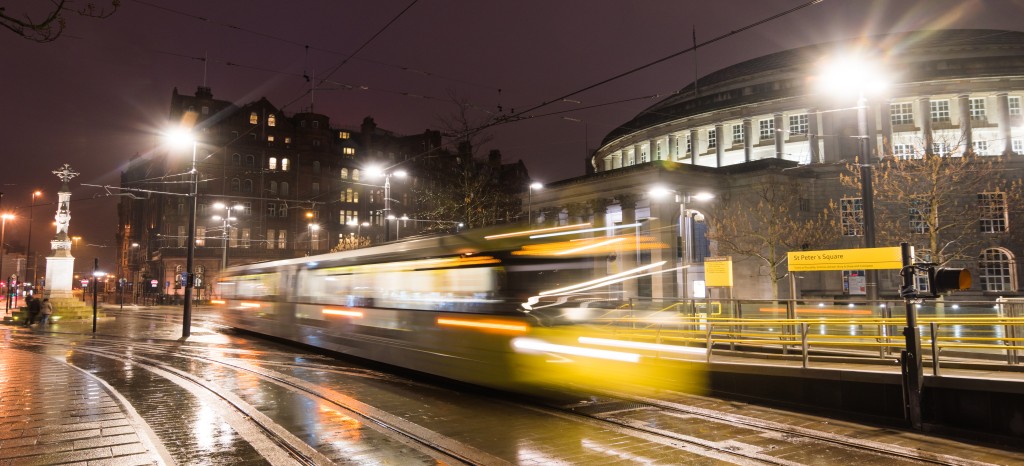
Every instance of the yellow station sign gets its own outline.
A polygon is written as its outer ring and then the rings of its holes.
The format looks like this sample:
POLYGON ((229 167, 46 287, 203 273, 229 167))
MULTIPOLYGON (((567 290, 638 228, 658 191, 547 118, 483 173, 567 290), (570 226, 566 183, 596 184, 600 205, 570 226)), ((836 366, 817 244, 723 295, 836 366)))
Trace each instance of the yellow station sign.
POLYGON ((733 274, 731 257, 710 257, 706 258, 704 263, 706 287, 733 287, 733 274))
POLYGON ((827 271, 850 270, 885 270, 892 269, 897 270, 902 268, 902 259, 900 247, 883 247, 879 248, 869 248, 788 252, 789 271, 827 271))

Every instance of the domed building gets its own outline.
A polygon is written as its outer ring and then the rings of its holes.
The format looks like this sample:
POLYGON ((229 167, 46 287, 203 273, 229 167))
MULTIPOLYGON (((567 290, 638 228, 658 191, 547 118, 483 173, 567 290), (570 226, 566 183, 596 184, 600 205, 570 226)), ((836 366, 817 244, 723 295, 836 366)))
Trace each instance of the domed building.
MULTIPOLYGON (((584 220, 603 225, 640 223, 636 235, 653 234, 672 251, 637 254, 628 265, 664 260, 678 271, 655 276, 652 284, 625 285, 625 297, 704 297, 704 257, 722 252, 720 241, 708 241, 705 219, 721 213, 722 201, 756 190, 769 178, 791 184, 796 216, 833 208, 836 218, 835 249, 864 247, 864 203, 859 191, 839 182, 843 170, 865 161, 876 164, 887 159, 920 160, 932 155, 998 162, 1003 180, 1020 179, 1024 149, 1024 32, 995 30, 944 30, 907 32, 797 48, 749 60, 709 74, 645 110, 608 134, 588 160, 588 175, 551 184, 531 196, 536 219, 551 224, 584 220), (876 70, 858 82, 827 90, 826 63, 851 54, 861 57, 876 70), (674 192, 669 201, 650 195, 654 186, 674 192), (720 201, 703 204, 694 195, 711 192, 720 201), (884 81, 887 85, 875 90, 874 81, 884 81)), ((961 193, 970 202, 986 202, 986 215, 974 233, 986 236, 978 250, 969 253, 979 260, 965 262, 963 253, 956 260, 976 273, 974 292, 985 294, 1015 294, 1018 289, 1020 238, 1014 236, 1021 214, 1008 206, 1016 199, 1012 193, 999 192, 961 193)), ((732 290, 732 297, 771 298, 779 283, 767 283, 766 263, 733 256, 735 280, 744 284, 732 290)), ((858 270, 806 278, 801 295, 836 297, 857 293, 858 270)), ((880 296, 894 296, 899 284, 897 273, 883 272, 878 282, 880 296)), ((925 234, 939 225, 917 225, 914 234, 925 234)))

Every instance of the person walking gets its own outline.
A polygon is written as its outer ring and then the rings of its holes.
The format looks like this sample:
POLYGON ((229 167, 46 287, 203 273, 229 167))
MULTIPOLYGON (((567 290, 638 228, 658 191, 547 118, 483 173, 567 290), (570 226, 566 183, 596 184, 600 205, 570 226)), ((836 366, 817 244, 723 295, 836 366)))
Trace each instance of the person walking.
POLYGON ((28 313, 27 319, 24 325, 27 327, 33 324, 39 315, 41 308, 41 304, 37 297, 30 295, 26 297, 26 305, 28 313))
POLYGON ((39 304, 41 314, 39 322, 40 329, 44 324, 47 324, 49 319, 53 312, 53 308, 48 298, 42 300, 41 306, 39 304))

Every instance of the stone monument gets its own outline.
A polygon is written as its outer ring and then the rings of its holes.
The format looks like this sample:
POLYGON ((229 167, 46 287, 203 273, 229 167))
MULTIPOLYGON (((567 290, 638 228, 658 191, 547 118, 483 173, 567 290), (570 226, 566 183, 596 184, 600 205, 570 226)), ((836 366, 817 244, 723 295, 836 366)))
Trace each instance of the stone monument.
POLYGON ((74 271, 74 258, 71 254, 72 241, 68 234, 70 219, 70 201, 71 193, 67 182, 80 173, 74 172, 68 164, 64 164, 60 169, 52 172, 62 180, 62 186, 58 194, 59 198, 57 211, 55 216, 56 226, 56 233, 51 242, 51 253, 46 259, 46 285, 44 291, 44 297, 48 298, 55 309, 55 314, 65 318, 83 317, 87 312, 86 305, 74 298, 72 292, 72 283, 74 271))

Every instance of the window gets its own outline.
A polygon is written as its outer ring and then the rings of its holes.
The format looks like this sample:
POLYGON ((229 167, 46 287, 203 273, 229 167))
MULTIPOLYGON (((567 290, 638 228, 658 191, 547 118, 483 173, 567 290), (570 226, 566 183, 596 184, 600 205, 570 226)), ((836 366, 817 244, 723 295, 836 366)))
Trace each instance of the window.
POLYGON ((949 100, 936 100, 934 101, 930 101, 930 105, 931 121, 937 123, 950 123, 950 115, 949 100))
POLYGON ((315 128, 319 128, 319 121, 314 120, 313 122, 312 120, 312 128, 317 129, 315 128))
POLYGON ((275 139, 273 135, 268 135, 267 137, 267 141, 270 143, 274 142, 275 139))
POLYGON ((344 180, 347 179, 348 179, 348 169, 346 168, 342 168, 340 171, 340 178, 344 180))
POLYGON ((201 113, 204 115, 208 115, 209 113, 209 107, 207 106, 202 106, 201 109, 201 113))
POLYGON ((891 122, 893 126, 904 125, 913 125, 913 103, 895 103, 890 104, 891 122))
POLYGON ((732 140, 733 144, 739 144, 745 142, 745 136, 744 125, 740 124, 735 124, 737 125, 732 125, 732 140))
POLYGON ((920 200, 913 201, 909 210, 910 218, 910 228, 912 233, 919 234, 930 233, 930 227, 927 221, 926 215, 929 211, 927 202, 920 200))
POLYGON ((800 114, 798 115, 793 115, 789 116, 789 135, 804 135, 808 134, 809 125, 808 114, 800 114))
POLYGON ((942 156, 946 156, 950 155, 950 149, 948 144, 943 142, 938 143, 932 143, 932 153, 936 155, 942 156))
POLYGON ((182 225, 177 225, 177 237, 176 235, 177 242, 177 247, 185 247, 187 239, 187 235, 186 226, 182 225))
POLYGON ((640 151, 640 158, 639 163, 646 163, 648 160, 648 152, 642 149, 640 151))
POLYGON ((969 98, 969 104, 970 116, 972 120, 986 120, 985 103, 985 98, 969 98))
POLYGON ((278 183, 275 181, 270 181, 269 186, 269 191, 272 195, 276 195, 278 192, 278 183))
POLYGON ((259 119, 258 116, 257 112, 251 112, 250 115, 249 119, 249 123, 253 125, 258 124, 259 119))
POLYGON ((270 217, 274 217, 276 216, 277 208, 276 204, 272 203, 268 203, 267 206, 267 216, 270 217))
POLYGON ((353 195, 352 202, 354 203, 358 203, 359 201, 359 192, 360 191, 356 190, 354 192, 353 190, 353 195))
POLYGON ((245 166, 250 167, 254 167, 255 165, 255 157, 252 155, 246 155, 245 158, 245 166))
POLYGON ((240 189, 240 180, 237 178, 232 178, 230 182, 230 191, 234 192, 238 192, 240 189))
POLYGON ((717 129, 708 129, 708 150, 713 149, 717 147, 717 129))
POLYGON ((1014 262, 1008 252, 1000 248, 991 248, 983 251, 979 261, 980 280, 981 286, 984 291, 1016 291, 1016 286, 1014 276, 1014 262))
POLYGON ((319 161, 314 161, 312 164, 312 169, 314 174, 320 174, 321 172, 321 165, 319 161))
POLYGON ((686 153, 691 154, 692 154, 693 141, 691 139, 690 135, 686 135, 686 153))
POLYGON ((247 216, 252 215, 252 203, 250 202, 245 202, 241 204, 243 206, 242 213, 247 216))
POLYGON ((1011 149, 1014 153, 1019 154, 1024 154, 1024 138, 1019 137, 1011 139, 1011 149))
POLYGON ((288 158, 282 158, 281 161, 281 170, 284 171, 288 171, 289 169, 290 164, 288 158))
POLYGON ((267 249, 275 249, 275 242, 276 230, 272 229, 268 229, 266 236, 267 242, 266 240, 267 249))
POLYGON ((340 199, 344 202, 353 202, 353 191, 350 187, 349 189, 346 189, 343 199, 340 199))
POLYGON ((277 158, 275 157, 269 157, 268 162, 268 168, 271 170, 276 170, 277 168, 277 158))
POLYGON ((280 193, 282 196, 286 196, 290 195, 289 185, 288 182, 281 182, 280 185, 280 193))
POLYGON ((973 141, 972 146, 973 144, 973 150, 976 155, 986 156, 987 155, 994 155, 989 152, 989 148, 988 141, 973 141))
POLYGON ((311 185, 311 194, 315 196, 320 194, 320 184, 317 182, 313 182, 311 185))
POLYGON ((236 153, 232 154, 232 164, 236 166, 241 166, 241 158, 240 154, 236 153))
POLYGON ((358 224, 358 216, 357 211, 353 210, 342 210, 338 213, 341 220, 340 224, 358 224))
POLYGON ((284 139, 284 143, 287 145, 291 144, 291 137, 285 137, 284 139))
POLYGON ((863 233, 863 221, 862 198, 843 198, 841 201, 841 227, 843 236, 861 236, 863 233))
POLYGON ((311 228, 310 231, 311 235, 310 236, 310 242, 311 242, 310 246, 312 250, 319 250, 320 236, 320 230, 311 228))
POLYGON ((916 153, 913 145, 907 144, 895 144, 892 146, 893 154, 896 158, 904 160, 915 159, 921 158, 921 155, 916 153))
POLYGON ((287 245, 287 240, 286 242, 287 235, 287 231, 285 230, 279 230, 278 235, 278 247, 281 249, 286 249, 287 245))
POLYGON ((350 147, 347 147, 343 148, 343 154, 348 155, 354 155, 355 151, 355 149, 350 147))
POLYGON ((251 243, 250 242, 251 239, 250 228, 241 228, 241 248, 249 248, 251 243))
POLYGON ((349 139, 351 136, 349 132, 345 131, 340 131, 338 134, 340 139, 344 140, 345 139, 349 139))
POLYGON ((205 246, 206 230, 206 226, 196 226, 196 246, 205 246))
POLYGON ((185 204, 184 199, 179 199, 177 205, 177 214, 180 215, 184 215, 185 213, 185 204))
POLYGON ((1019 116, 1022 114, 1021 109, 1021 97, 1008 97, 1009 116, 1019 116))
POLYGON ((775 135, 774 119, 764 119, 759 121, 759 140, 770 140, 774 139, 775 135))
POLYGON ((276 118, 274 114, 269 114, 267 118, 267 125, 271 127, 277 126, 276 125, 276 118))
POLYGON ((248 179, 245 179, 242 184, 242 188, 243 192, 248 193, 252 193, 253 189, 253 184, 252 180, 248 179))
POLYGON ((230 230, 229 243, 229 247, 233 248, 237 248, 238 246, 239 232, 239 228, 234 228, 230 230))
POLYGON ((278 207, 278 217, 280 217, 284 218, 288 216, 288 207, 286 203, 280 203, 278 207))
POLYGON ((312 142, 312 146, 315 147, 320 147, 321 143, 320 139, 313 139, 312 142))
POLYGON ((1007 210, 1005 194, 1001 192, 978 193, 980 220, 979 228, 982 233, 999 233, 1007 231, 1007 210))
POLYGON ((352 172, 352 180, 357 181, 361 180, 360 179, 360 170, 358 169, 353 169, 352 172))

